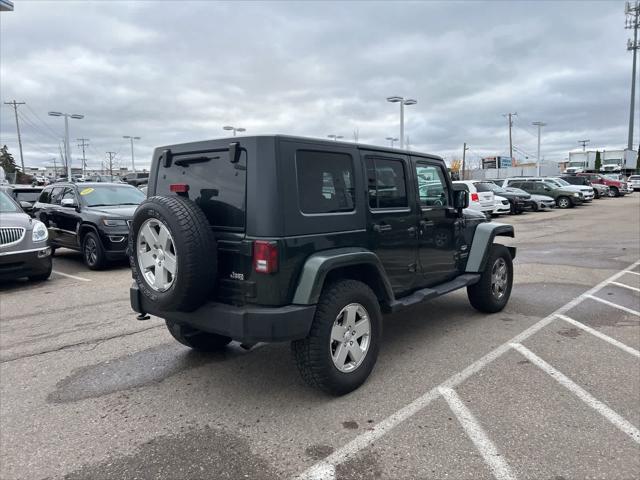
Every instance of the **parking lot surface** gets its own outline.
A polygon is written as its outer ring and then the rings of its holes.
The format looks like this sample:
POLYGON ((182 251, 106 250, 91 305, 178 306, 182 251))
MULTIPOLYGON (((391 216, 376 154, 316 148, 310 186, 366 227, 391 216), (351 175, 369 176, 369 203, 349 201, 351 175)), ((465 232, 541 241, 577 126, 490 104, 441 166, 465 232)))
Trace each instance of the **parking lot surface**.
POLYGON ((247 351, 235 343, 220 354, 198 354, 173 341, 159 318, 138 322, 129 305, 130 273, 125 263, 100 272, 86 270, 78 253, 60 250, 55 256, 52 279, 40 284, 0 283, 0 475, 1 479, 248 478, 367 479, 371 478, 640 479, 640 194, 598 201, 580 208, 511 216, 496 220, 515 224, 516 238, 507 242, 518 247, 512 298, 505 311, 489 316, 473 311, 462 291, 385 318, 383 347, 373 375, 359 390, 340 398, 331 398, 305 386, 292 363, 288 344, 260 344, 247 351))

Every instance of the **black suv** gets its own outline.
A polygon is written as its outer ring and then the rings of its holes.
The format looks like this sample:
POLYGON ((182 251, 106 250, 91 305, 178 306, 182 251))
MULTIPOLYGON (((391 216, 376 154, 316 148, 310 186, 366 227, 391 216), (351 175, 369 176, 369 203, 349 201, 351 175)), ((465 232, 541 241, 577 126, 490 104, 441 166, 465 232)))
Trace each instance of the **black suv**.
POLYGON ((132 308, 145 320, 147 313, 163 318, 176 340, 194 349, 208 351, 222 348, 233 339, 248 344, 263 341, 291 341, 294 358, 305 381, 332 394, 344 394, 362 385, 374 367, 381 341, 383 312, 395 312, 466 286, 471 305, 484 312, 498 312, 506 305, 512 288, 514 248, 492 243, 497 235, 514 237, 513 226, 493 223, 463 210, 468 206, 467 191, 455 191, 441 157, 386 148, 285 136, 258 136, 166 146, 154 150, 147 198, 134 214, 129 241, 130 262, 135 280, 130 290, 132 308))
POLYGON ((479 192, 487 191, 491 191, 496 195, 504 197, 509 201, 511 213, 514 214, 521 214, 526 209, 533 209, 534 202, 531 199, 531 195, 525 192, 521 193, 516 193, 502 188, 492 181, 488 180, 474 182, 474 185, 479 192))
POLYGON ((130 222, 136 207, 144 200, 145 195, 136 188, 122 183, 57 183, 45 188, 33 208, 33 214, 48 227, 50 241, 53 251, 57 247, 64 247, 82 251, 85 264, 91 269, 97 270, 103 268, 107 261, 125 258, 130 222))

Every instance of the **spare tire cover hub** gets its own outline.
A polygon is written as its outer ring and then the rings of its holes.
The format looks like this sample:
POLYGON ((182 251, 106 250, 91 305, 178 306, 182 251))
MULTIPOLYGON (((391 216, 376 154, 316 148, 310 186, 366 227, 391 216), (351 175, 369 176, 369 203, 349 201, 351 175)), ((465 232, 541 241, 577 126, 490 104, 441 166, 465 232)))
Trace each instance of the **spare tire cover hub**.
POLYGON ((159 292, 167 291, 174 283, 177 273, 177 267, 175 243, 170 231, 164 223, 154 218, 150 218, 143 223, 139 231, 136 244, 137 250, 137 258, 139 270, 143 275, 150 288, 159 292))

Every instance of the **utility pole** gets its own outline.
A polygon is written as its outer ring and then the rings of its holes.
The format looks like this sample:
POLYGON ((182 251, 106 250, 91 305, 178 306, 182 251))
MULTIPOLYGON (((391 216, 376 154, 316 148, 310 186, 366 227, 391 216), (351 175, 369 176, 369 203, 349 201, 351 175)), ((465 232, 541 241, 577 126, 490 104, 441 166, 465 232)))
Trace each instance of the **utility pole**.
POLYGON ((540 121, 539 121, 531 123, 533 124, 533 125, 538 127, 537 156, 537 160, 536 164, 537 168, 537 176, 539 177, 541 173, 541 150, 540 146, 541 142, 541 127, 546 126, 546 124, 540 121))
POLYGON ((17 133, 21 163, 22 172, 24 175, 25 168, 23 156, 23 152, 21 138, 18 116, 18 105, 24 105, 26 102, 18 102, 17 103, 15 99, 11 102, 4 102, 4 104, 13 106, 15 116, 17 133))
POLYGON ((465 180, 465 174, 466 156, 466 152, 469 148, 466 143, 467 142, 464 142, 463 149, 462 161, 461 180, 465 180))
POLYGON ((89 143, 86 143, 91 139, 85 138, 80 138, 76 140, 81 143, 78 144, 78 147, 82 149, 83 160, 82 161, 82 170, 83 178, 86 174, 86 165, 85 148, 89 146, 89 143))
POLYGON ((590 140, 588 139, 584 139, 586 140, 581 140, 577 142, 582 145, 583 151, 587 150, 586 149, 586 144, 590 143, 590 140))
MULTIPOLYGON (((134 150, 134 140, 139 140, 142 138, 140 137, 134 136, 130 136, 126 135, 128 136, 123 136, 124 139, 130 139, 131 145, 131 151, 132 167, 132 171, 135 172, 134 150)), ((235 130, 234 132, 234 137, 235 135, 235 130)))
MULTIPOLYGON (((512 118, 513 116, 517 116, 517 112, 513 112, 515 113, 511 113, 503 114, 504 117, 508 117, 509 137, 509 146, 510 158, 513 165, 513 152, 512 133, 512 129, 513 123, 512 118)), ((499 165, 497 165, 497 168, 499 168, 499 165)))
POLYGON ((638 33, 640 10, 640 2, 636 1, 632 4, 628 0, 625 5, 625 13, 626 17, 625 24, 625 29, 633 29, 634 33, 633 42, 628 38, 627 46, 627 50, 633 52, 630 109, 629 121, 628 142, 627 149, 632 150, 633 144, 634 122, 635 98, 637 49, 639 48, 638 41, 638 33))
POLYGON ((109 175, 113 176, 113 159, 116 154, 116 152, 113 152, 109 151, 105 153, 109 156, 109 175))

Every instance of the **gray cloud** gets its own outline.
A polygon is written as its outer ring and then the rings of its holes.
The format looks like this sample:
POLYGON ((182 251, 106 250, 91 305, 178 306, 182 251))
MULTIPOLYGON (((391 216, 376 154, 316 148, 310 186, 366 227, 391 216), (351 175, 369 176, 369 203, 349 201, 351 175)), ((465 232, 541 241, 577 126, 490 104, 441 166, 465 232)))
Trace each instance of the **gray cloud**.
MULTIPOLYGON (((472 159, 484 154, 505 154, 509 148, 504 112, 517 111, 513 140, 520 150, 534 155, 536 140, 532 121, 543 120, 549 124, 544 133, 543 154, 547 160, 562 160, 581 138, 590 138, 594 146, 625 146, 631 59, 625 48, 624 2, 387 2, 257 2, 253 3, 175 2, 42 2, 17 0, 14 12, 3 12, 0 18, 0 78, 2 100, 27 101, 29 108, 21 108, 25 160, 28 165, 44 164, 57 150, 63 122, 45 115, 50 109, 86 114, 85 120, 71 122, 71 137, 91 137, 90 165, 98 166, 106 150, 116 150, 124 162, 130 157, 124 134, 144 137, 137 146, 138 165, 149 162, 153 146, 223 136, 223 124, 243 125, 250 134, 283 133, 320 137, 335 133, 350 138, 354 129, 359 129, 361 142, 381 144, 388 135, 398 136, 397 106, 385 102, 385 96, 398 94, 416 97, 419 105, 407 107, 407 129, 413 148, 447 156, 460 155, 463 141, 471 145, 472 159)), ((4 107, 1 116, 1 139, 18 158, 12 109, 4 107)))

